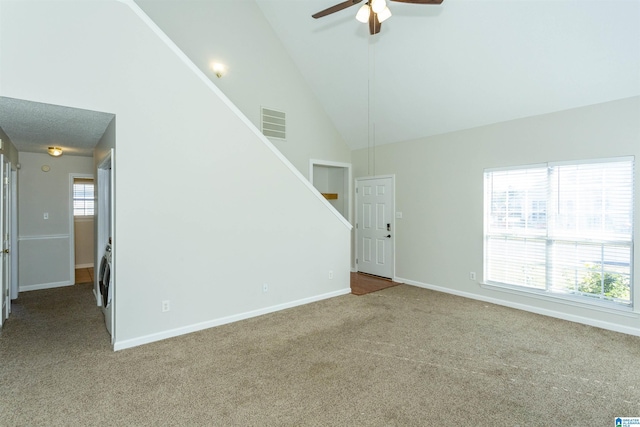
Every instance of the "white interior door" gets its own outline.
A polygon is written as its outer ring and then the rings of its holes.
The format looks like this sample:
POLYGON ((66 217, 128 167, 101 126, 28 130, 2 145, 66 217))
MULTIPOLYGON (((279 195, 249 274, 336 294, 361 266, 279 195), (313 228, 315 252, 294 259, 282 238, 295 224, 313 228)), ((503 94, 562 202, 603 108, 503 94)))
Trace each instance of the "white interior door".
POLYGON ((392 279, 394 275, 394 182, 393 177, 382 177, 380 178, 361 178, 356 180, 356 201, 357 209, 356 232, 357 257, 356 261, 358 271, 392 279))
POLYGON ((95 265, 98 266, 95 272, 94 294, 95 294, 97 305, 102 306, 102 300, 99 289, 99 267, 108 242, 111 238, 111 252, 112 256, 111 273, 111 279, 112 297, 110 307, 102 307, 105 319, 106 328, 111 336, 111 343, 115 343, 115 305, 117 296, 115 282, 115 265, 116 251, 115 224, 115 164, 114 149, 111 149, 110 155, 98 166, 96 186, 97 190, 97 205, 96 228, 97 232, 96 239, 96 244, 95 265))
POLYGON ((2 200, 3 220, 3 236, 2 234, 4 256, 3 259, 3 284, 5 288, 6 310, 6 317, 7 319, 11 311, 11 295, 10 295, 12 271, 12 263, 13 251, 11 245, 11 227, 12 217, 11 202, 12 198, 11 193, 11 164, 5 156, 3 162, 3 196, 2 200))
POLYGON ((17 170, 12 169, 10 173, 9 197, 10 203, 10 225, 9 229, 10 241, 9 247, 10 251, 10 260, 11 300, 14 300, 18 298, 19 291, 18 280, 18 246, 17 242, 18 230, 17 189, 18 175, 17 170))
POLYGON ((8 185, 9 181, 8 174, 9 165, 4 155, 0 155, 0 174, 2 181, 0 185, 0 238, 1 244, 0 249, 1 253, 0 270, 0 304, 1 308, 0 319, 0 326, 3 325, 9 314, 10 310, 10 303, 9 286, 10 282, 7 277, 9 256, 7 219, 8 203, 8 185))

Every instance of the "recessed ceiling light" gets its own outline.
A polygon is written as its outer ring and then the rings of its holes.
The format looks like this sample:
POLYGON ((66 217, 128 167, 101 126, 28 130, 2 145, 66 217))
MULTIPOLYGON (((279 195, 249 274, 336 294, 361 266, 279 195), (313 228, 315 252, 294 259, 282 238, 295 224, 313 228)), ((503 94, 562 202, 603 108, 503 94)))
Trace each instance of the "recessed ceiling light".
POLYGON ((57 157, 62 155, 63 153, 63 151, 61 147, 48 147, 48 154, 54 157, 57 157))

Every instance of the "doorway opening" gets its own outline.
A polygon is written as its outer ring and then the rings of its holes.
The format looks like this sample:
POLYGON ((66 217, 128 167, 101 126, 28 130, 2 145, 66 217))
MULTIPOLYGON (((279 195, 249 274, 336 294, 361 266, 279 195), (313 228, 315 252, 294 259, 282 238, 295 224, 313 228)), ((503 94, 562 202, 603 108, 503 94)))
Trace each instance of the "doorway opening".
POLYGON ((70 214, 71 252, 70 256, 71 264, 71 277, 75 278, 73 284, 93 282, 94 258, 94 238, 95 230, 94 225, 95 203, 95 196, 94 179, 93 175, 69 173, 70 189, 70 214))
POLYGON ((95 259, 99 264, 99 269, 95 271, 94 284, 94 293, 98 306, 101 306, 104 315, 106 328, 110 335, 112 345, 116 339, 114 331, 115 319, 116 288, 115 283, 115 254, 116 250, 115 237, 115 217, 114 210, 115 180, 114 149, 112 148, 107 156, 97 167, 96 195, 97 199, 96 222, 96 247, 97 255, 95 259))
POLYGON ((351 164, 311 159, 310 162, 310 181, 315 188, 323 194, 328 201, 347 221, 351 223, 352 210, 351 205, 352 196, 351 191, 351 164))
POLYGON ((13 201, 11 179, 14 176, 11 171, 11 162, 4 154, 0 154, 0 174, 2 181, 0 185, 0 240, 1 244, 0 249, 1 253, 0 268, 0 328, 8 318, 11 311, 11 284, 13 279, 12 266, 13 251, 11 246, 13 230, 12 226, 13 222, 12 216, 13 210, 12 203, 13 201))

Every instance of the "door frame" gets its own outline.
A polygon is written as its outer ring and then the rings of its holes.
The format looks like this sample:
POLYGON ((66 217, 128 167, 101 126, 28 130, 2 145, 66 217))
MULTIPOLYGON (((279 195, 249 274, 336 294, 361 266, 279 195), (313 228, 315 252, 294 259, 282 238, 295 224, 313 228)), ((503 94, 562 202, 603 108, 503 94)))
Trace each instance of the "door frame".
POLYGON ((391 188, 392 192, 391 199, 391 219, 390 217, 391 227, 391 279, 396 282, 396 257, 395 253, 396 245, 396 216, 395 209, 396 201, 395 197, 396 191, 396 182, 394 173, 389 175, 383 175, 359 177, 354 180, 355 194, 355 218, 354 222, 355 234, 354 255, 355 265, 355 272, 359 271, 358 259, 359 249, 359 226, 358 222, 359 216, 359 191, 358 191, 360 182, 375 179, 391 179, 391 188))
POLYGON ((1 181, 0 200, 0 240, 1 244, 0 249, 2 252, 0 261, 2 265, 0 267, 0 311, 0 328, 8 318, 11 311, 11 251, 10 247, 11 243, 11 217, 12 211, 11 202, 12 198, 11 193, 11 163, 5 154, 0 154, 0 177, 1 181))
MULTIPOLYGON (((93 174, 73 173, 69 173, 69 197, 70 195, 69 204, 70 208, 69 229, 70 243, 69 241, 70 253, 70 283, 75 286, 75 221, 73 203, 73 187, 75 178, 94 179, 94 195, 95 193, 95 178, 93 174)), ((94 210, 94 222, 95 220, 95 208, 94 210)), ((94 271, 95 269, 95 262, 94 264, 94 271)))
POLYGON ((345 173, 344 186, 346 206, 346 212, 347 216, 344 218, 351 224, 353 224, 352 193, 352 188, 350 184, 352 180, 352 166, 350 163, 346 163, 314 159, 310 159, 309 180, 315 188, 314 179, 314 166, 321 166, 337 168, 341 168, 345 173))
POLYGON ((94 266, 97 268, 94 275, 94 294, 97 304, 101 309, 106 310, 102 305, 102 301, 99 290, 99 270, 104 250, 111 236, 111 252, 112 260, 110 272, 112 283, 112 297, 110 307, 110 322, 108 329, 111 335, 110 340, 112 347, 116 339, 116 310, 117 290, 115 286, 116 268, 116 249, 115 208, 115 149, 111 148, 109 152, 96 169, 96 176, 94 182, 96 194, 96 214, 94 218, 95 242, 94 266))
POLYGON ((11 256, 11 299, 14 300, 18 298, 19 293, 18 256, 19 258, 18 235, 18 205, 17 200, 18 190, 18 178, 19 174, 17 169, 11 169, 11 180, 10 184, 11 188, 10 194, 12 199, 10 200, 11 206, 10 244, 11 256))

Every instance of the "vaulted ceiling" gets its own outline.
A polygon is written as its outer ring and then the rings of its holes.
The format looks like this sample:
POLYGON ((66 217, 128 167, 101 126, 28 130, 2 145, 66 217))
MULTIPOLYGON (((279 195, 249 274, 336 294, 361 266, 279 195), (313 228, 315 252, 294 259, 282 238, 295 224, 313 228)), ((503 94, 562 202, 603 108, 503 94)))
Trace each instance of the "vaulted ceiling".
MULTIPOLYGON (((381 33, 370 37, 367 26, 354 20, 359 4, 315 21, 311 15, 342 0, 254 0, 351 150, 365 147, 370 143, 383 144, 415 139, 484 125, 640 95, 640 0, 446 0, 439 6, 388 2, 393 16, 383 23, 381 33)), ((44 112, 41 105, 28 105, 0 97, 0 124, 23 152, 35 150, 34 128, 8 115, 11 108, 36 109, 44 127, 48 122, 68 123, 65 132, 90 130, 85 115, 94 112, 78 111, 79 117, 74 119, 72 109, 44 112), (17 125, 24 136, 30 132, 31 146, 16 136, 17 125), (69 113, 67 120, 55 115, 69 113)), ((98 114, 98 127, 104 128, 111 116, 98 114)), ((42 133, 41 145, 50 143, 51 134, 42 133)), ((214 9, 217 3, 236 0, 206 0, 214 9)), ((249 34, 246 43, 257 35, 249 34)))
POLYGON ((640 95, 640 0, 445 0, 440 6, 387 2, 394 15, 382 24, 379 35, 369 36, 367 25, 354 20, 359 4, 317 20, 311 18, 312 14, 340 2, 336 0, 256 0, 259 6, 338 129, 352 149, 365 147, 372 137, 368 121, 375 122, 375 143, 382 144, 414 139, 494 123, 640 95))

